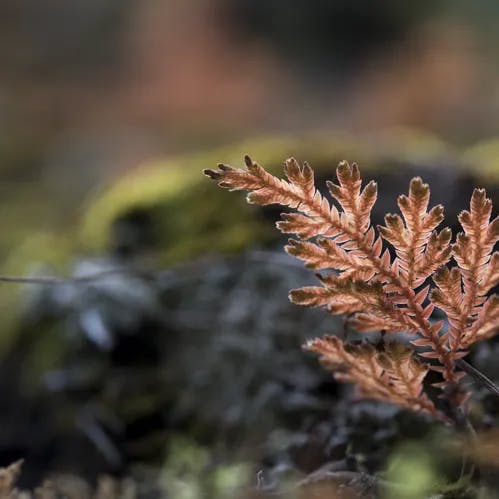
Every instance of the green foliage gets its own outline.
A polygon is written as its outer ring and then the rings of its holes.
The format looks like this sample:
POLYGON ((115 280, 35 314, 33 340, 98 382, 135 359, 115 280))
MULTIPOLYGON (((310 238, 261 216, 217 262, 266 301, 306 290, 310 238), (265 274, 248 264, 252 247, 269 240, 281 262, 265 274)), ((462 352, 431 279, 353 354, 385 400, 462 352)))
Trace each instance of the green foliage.
POLYGON ((411 442, 400 447, 391 458, 388 467, 386 478, 390 486, 386 487, 385 496, 386 499, 420 499, 428 496, 429 493, 434 492, 438 481, 438 477, 436 463, 434 457, 428 449, 424 446, 411 442))
POLYGON ((494 138, 488 140, 482 141, 474 145, 464 152, 463 158, 466 164, 472 165, 473 167, 478 169, 487 180, 495 184, 499 183, 499 138, 494 138))
POLYGON ((167 493, 172 497, 179 499, 202 499, 206 497, 215 497, 219 499, 231 499, 237 496, 237 492, 241 490, 249 480, 251 473, 250 465, 241 462, 229 463, 214 463, 209 449, 201 446, 193 441, 182 437, 175 437, 170 439, 169 448, 169 456, 164 465, 164 470, 162 475, 167 493))

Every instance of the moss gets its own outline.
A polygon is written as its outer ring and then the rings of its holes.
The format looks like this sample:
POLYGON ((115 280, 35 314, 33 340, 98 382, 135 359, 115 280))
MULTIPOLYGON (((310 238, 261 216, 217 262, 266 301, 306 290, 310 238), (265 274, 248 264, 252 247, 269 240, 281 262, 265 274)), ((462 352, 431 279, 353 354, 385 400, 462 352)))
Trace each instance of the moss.
POLYGON ((450 152, 440 140, 430 135, 403 130, 399 130, 377 137, 369 137, 359 140, 352 137, 322 133, 255 139, 205 152, 152 162, 135 169, 94 195, 88 202, 82 224, 81 237, 84 247, 91 251, 100 251, 121 246, 114 238, 116 222, 135 212, 147 213, 152 227, 156 261, 163 265, 179 262, 204 253, 240 251, 255 242, 266 244, 276 240, 277 236, 267 222, 262 223, 262 212, 246 205, 241 198, 238 203, 228 196, 221 195, 201 176, 201 170, 221 162, 242 166, 243 154, 248 153, 272 172, 280 172, 284 158, 292 156, 309 161, 320 176, 331 177, 338 162, 345 158, 358 162, 366 169, 380 170, 393 168, 409 158, 432 158, 447 156, 450 152))
POLYGON ((474 145, 465 151, 463 155, 463 160, 472 167, 477 174, 485 180, 492 183, 497 184, 499 183, 499 138, 494 138, 488 140, 482 141, 474 145))
POLYGON ((387 475, 388 483, 393 485, 387 488, 384 495, 385 499, 419 499, 428 496, 431 492, 435 492, 436 485, 439 478, 436 472, 436 464, 432 456, 424 446, 413 443, 406 443, 392 457, 387 475))
POLYGON ((181 499, 201 499, 207 497, 216 497, 222 499, 229 499, 238 496, 241 491, 247 484, 251 475, 251 466, 244 462, 223 463, 218 461, 208 448, 202 446, 190 439, 178 436, 171 436, 168 446, 168 456, 163 469, 163 476, 167 491, 173 497, 181 499))

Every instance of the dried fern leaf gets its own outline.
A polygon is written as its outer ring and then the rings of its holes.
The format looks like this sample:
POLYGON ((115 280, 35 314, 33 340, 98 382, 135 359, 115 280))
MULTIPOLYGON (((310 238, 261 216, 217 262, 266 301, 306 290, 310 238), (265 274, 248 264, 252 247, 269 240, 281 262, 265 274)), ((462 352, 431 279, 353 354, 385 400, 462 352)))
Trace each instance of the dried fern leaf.
POLYGON ((386 215, 385 220, 385 226, 380 226, 379 230, 384 239, 391 243, 396 250, 398 267, 400 271, 400 275, 410 288, 414 288, 421 284, 431 273, 432 269, 437 268, 445 263, 450 256, 449 244, 451 236, 448 230, 438 234, 432 231, 443 221, 443 207, 439 205, 427 212, 430 196, 430 190, 428 184, 424 184, 419 177, 413 179, 410 183, 409 194, 399 196, 398 205, 404 219, 397 215, 386 215))
POLYGON ((303 349, 318 354, 321 364, 327 369, 333 372, 335 379, 342 382, 350 382, 356 385, 358 395, 362 398, 374 399, 396 404, 404 408, 418 412, 424 412, 436 417, 442 418, 431 401, 423 391, 423 381, 429 369, 421 362, 416 359, 412 350, 395 343, 387 343, 381 351, 369 343, 345 344, 338 338, 334 336, 327 336, 309 342, 303 349))
MULTIPOLYGON (((299 213, 285 213, 277 226, 283 233, 295 233, 300 239, 288 244, 287 251, 303 260, 308 267, 336 270, 339 278, 347 280, 346 287, 351 287, 351 282, 363 280, 370 283, 381 282, 384 287, 378 289, 379 299, 370 301, 367 308, 360 310, 360 305, 366 298, 361 296, 346 298, 344 289, 340 289, 337 284, 324 291, 305 289, 302 295, 294 293, 290 296, 300 303, 310 306, 326 306, 332 312, 360 311, 371 314, 378 321, 386 323, 396 320, 396 327, 385 327, 386 331, 399 330, 401 325, 412 333, 418 333, 427 339, 439 356, 440 363, 445 365, 445 377, 451 382, 455 381, 453 362, 440 340, 439 332, 432 327, 428 319, 433 305, 425 306, 408 283, 407 257, 402 255, 406 239, 395 239, 396 234, 401 233, 409 241, 422 239, 430 244, 431 232, 441 219, 441 209, 437 207, 426 214, 429 194, 427 186, 417 179, 412 182, 409 194, 398 200, 406 222, 395 215, 388 224, 393 228, 393 241, 400 246, 399 257, 392 263, 388 249, 383 251, 382 238, 376 235, 370 221, 370 214, 377 197, 377 186, 371 180, 362 191, 360 174, 357 166, 341 161, 336 172, 339 184, 328 182, 329 192, 344 211, 341 212, 317 191, 313 184, 313 172, 306 162, 301 168, 294 159, 288 159, 285 163, 286 180, 281 180, 266 172, 260 165, 245 157, 246 170, 236 169, 226 165, 219 165, 219 171, 206 170, 205 174, 216 180, 221 187, 233 190, 249 190, 248 201, 260 204, 281 204, 295 209, 299 213), (378 305, 381 300, 385 305, 384 309, 378 305), (308 240, 315 237, 319 239, 313 242, 308 240)), ((446 233, 431 245, 439 247, 441 252, 445 253, 446 233)), ((362 329, 366 330, 374 322, 361 315, 362 329)), ((428 265, 420 258, 423 270, 411 280, 421 277, 423 271, 428 272, 428 265)))
POLYGON ((466 349, 474 342, 494 335, 497 331, 497 298, 486 296, 499 281, 499 256, 492 252, 499 235, 499 220, 490 222, 491 203, 482 190, 476 190, 472 198, 470 210, 459 215, 464 232, 451 247, 451 230, 435 231, 443 219, 443 207, 439 205, 429 210, 430 188, 418 177, 411 181, 408 194, 397 198, 401 215, 386 215, 384 226, 379 227, 380 237, 371 225, 370 214, 377 197, 377 185, 371 181, 362 190, 362 181, 357 165, 341 162, 336 171, 338 183, 328 182, 327 186, 335 204, 327 200, 315 187, 313 171, 305 162, 302 167, 292 158, 285 162, 286 179, 279 179, 245 156, 246 171, 219 164, 219 170, 206 170, 205 174, 218 181, 220 186, 233 190, 248 190, 248 202, 264 205, 279 204, 294 209, 295 213, 284 213, 277 226, 284 233, 296 234, 286 247, 288 253, 302 260, 308 268, 334 272, 320 277, 322 286, 308 287, 290 291, 292 302, 306 306, 324 306, 332 313, 354 314, 351 323, 360 331, 382 330, 386 332, 407 331, 418 336, 412 342, 415 346, 428 348, 421 356, 438 361, 429 367, 443 374, 444 381, 441 385, 457 405, 463 403, 467 396, 458 383, 463 374, 456 371, 456 361, 466 354, 466 349), (444 331, 443 322, 431 323, 430 317, 436 305, 448 315, 449 329, 444 331), (452 255, 459 265, 452 271, 444 267, 452 255), (393 262, 388 249, 383 249, 383 239, 393 246, 395 254, 393 262), (422 286, 432 277, 437 287, 429 294, 430 286, 422 286))
POLYGON ((456 243, 452 247, 452 254, 458 265, 450 271, 445 268, 438 271, 433 278, 438 289, 433 291, 431 297, 432 302, 446 313, 449 322, 448 339, 449 348, 457 355, 459 351, 467 349, 475 342, 494 335, 499 329, 499 320, 497 314, 497 298, 493 296, 487 299, 487 295, 499 281, 499 255, 493 252, 494 246, 499 239, 499 220, 490 221, 492 210, 492 203, 483 189, 475 189, 471 198, 470 209, 461 213, 458 218, 465 232, 457 235, 456 243))
POLYGON ((383 307, 383 295, 381 283, 368 283, 364 281, 347 279, 341 278, 333 274, 326 276, 320 276, 324 287, 308 287, 291 290, 290 295, 290 300, 295 304, 307 306, 325 306, 331 313, 338 314, 348 314, 372 308, 377 310, 383 307))
POLYGON ((495 336, 499 330, 499 296, 494 294, 487 299, 484 303, 477 315, 475 321, 472 326, 466 329, 461 339, 461 348, 467 348, 477 341, 481 341, 495 336))

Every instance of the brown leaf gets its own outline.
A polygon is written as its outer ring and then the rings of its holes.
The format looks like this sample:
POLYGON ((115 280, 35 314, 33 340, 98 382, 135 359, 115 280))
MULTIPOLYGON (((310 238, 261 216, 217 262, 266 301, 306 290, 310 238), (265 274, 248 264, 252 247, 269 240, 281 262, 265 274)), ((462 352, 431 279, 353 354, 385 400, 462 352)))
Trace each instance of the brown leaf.
MULTIPOLYGON (((458 235, 454 244, 450 244, 452 236, 450 229, 435 231, 443 219, 443 207, 439 205, 429 210, 430 188, 419 177, 411 180, 408 194, 398 197, 398 205, 402 216, 389 214, 377 233, 371 225, 370 215, 377 196, 377 185, 371 181, 362 190, 362 180, 357 165, 342 161, 336 171, 338 183, 327 182, 332 201, 323 196, 315 187, 313 169, 306 163, 300 165, 293 157, 285 161, 286 180, 277 178, 249 158, 245 157, 246 170, 220 165, 218 170, 205 170, 206 174, 227 190, 248 190, 248 201, 262 205, 277 204, 293 209, 293 213, 284 213, 276 226, 283 232, 297 235, 285 246, 288 253, 302 260, 308 268, 332 271, 324 276, 319 276, 322 286, 306 287, 290 291, 290 300, 303 306, 324 307, 333 314, 354 314, 350 322, 360 331, 382 330, 388 332, 405 330, 415 335, 413 345, 428 347, 422 355, 437 360, 430 368, 442 373, 444 380, 440 385, 454 404, 462 404, 467 397, 458 383, 464 373, 456 371, 456 360, 467 354, 467 348, 476 341, 487 338, 498 333, 497 298, 486 296, 499 282, 499 255, 492 250, 499 238, 499 219, 490 222, 492 204, 482 189, 475 189, 469 209, 458 216, 465 232, 458 235), (436 305, 446 313, 449 326, 446 330, 441 322, 431 323, 430 318, 436 305), (450 271, 446 266, 452 254, 458 265, 450 271), (396 255, 393 260, 382 239, 392 245, 396 255), (430 291, 427 281, 431 276, 436 286, 430 291)), ((402 366, 401 356, 391 346, 390 355, 398 358, 402 366)), ((381 361, 386 367, 390 361, 385 355, 381 361)), ((349 354, 346 347, 341 355, 349 354)))
POLYGON ((423 381, 429 369, 421 362, 416 359, 412 350, 400 344, 392 343, 385 344, 381 351, 368 343, 345 344, 338 338, 334 336, 326 336, 311 341, 305 345, 304 349, 318 354, 321 362, 327 369, 332 371, 337 381, 355 383, 359 394, 364 398, 375 399, 396 404, 407 409, 418 412, 425 412, 436 417, 441 417, 434 405, 423 391, 423 381))

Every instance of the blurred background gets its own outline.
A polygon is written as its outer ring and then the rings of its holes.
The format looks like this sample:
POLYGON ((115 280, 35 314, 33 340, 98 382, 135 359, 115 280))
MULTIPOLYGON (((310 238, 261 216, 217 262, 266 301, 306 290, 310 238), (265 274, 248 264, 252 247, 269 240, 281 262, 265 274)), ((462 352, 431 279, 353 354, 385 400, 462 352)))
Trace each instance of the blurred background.
MULTIPOLYGON (((313 279, 284 255, 272 222, 279 212, 246 207, 242 196, 224 194, 201 176, 201 170, 225 161, 239 166, 246 152, 276 173, 287 156, 310 161, 320 179, 331 178, 338 160, 358 161, 366 178, 377 177, 382 188, 375 221, 395 208, 395 199, 415 174, 431 182, 435 202, 446 203, 448 223, 456 230, 456 214, 467 205, 473 185, 485 185, 497 206, 499 187, 499 4, 492 0, 400 1, 316 0, 306 2, 278 0, 72 0, 2 0, 0 8, 0 274, 70 278, 36 285, 0 284, 0 465, 24 458, 23 485, 31 487, 49 475, 88 495, 101 474, 130 478, 134 493, 181 498, 233 497, 234 489, 255 486, 257 471, 261 487, 271 488, 285 475, 300 478, 331 461, 339 469, 374 472, 391 460, 406 439, 434 433, 433 425, 380 404, 350 403, 347 395, 300 350, 302 340, 341 327, 341 322, 317 312, 297 310, 286 302, 287 290, 313 279), (385 427, 387 419, 398 424, 384 433, 371 428, 385 427), (366 449, 365 431, 379 440, 366 449)), ((488 363, 497 353, 494 345, 482 346, 474 361, 494 376, 488 363)), ((496 409, 491 401, 485 414, 492 422, 496 409)))

